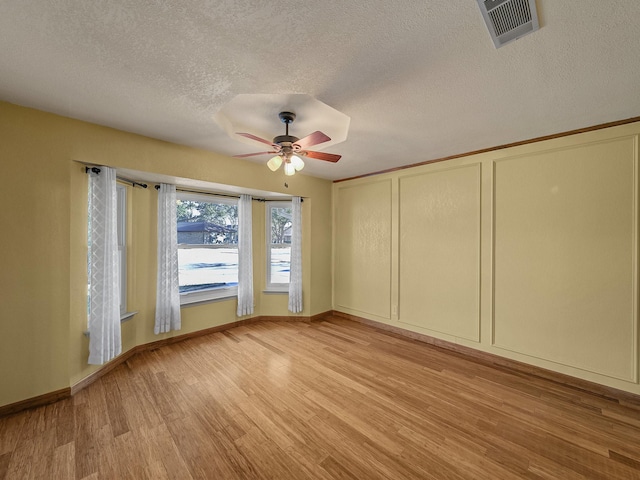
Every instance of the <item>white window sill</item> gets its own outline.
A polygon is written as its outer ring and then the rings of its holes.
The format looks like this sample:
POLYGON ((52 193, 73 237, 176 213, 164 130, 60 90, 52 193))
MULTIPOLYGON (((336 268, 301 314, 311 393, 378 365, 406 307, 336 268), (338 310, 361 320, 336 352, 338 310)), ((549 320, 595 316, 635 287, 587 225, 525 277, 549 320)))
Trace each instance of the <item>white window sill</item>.
POLYGON ((288 294, 289 292, 288 287, 285 289, 279 289, 271 288, 263 290, 262 293, 267 295, 288 294))
POLYGON ((226 300, 237 297, 238 287, 228 287, 226 288, 218 288, 185 293, 180 294, 180 303, 181 307, 226 300))
POLYGON ((123 323, 129 320, 138 313, 138 311, 134 311, 132 312, 127 312, 123 314, 121 314, 120 321, 121 319, 121 323, 123 323))
POLYGON ((190 301, 185 301, 181 299, 180 307, 183 308, 217 302, 226 301, 232 299, 237 298, 237 293, 235 294, 229 294, 229 295, 212 298, 194 299, 188 300, 190 301))

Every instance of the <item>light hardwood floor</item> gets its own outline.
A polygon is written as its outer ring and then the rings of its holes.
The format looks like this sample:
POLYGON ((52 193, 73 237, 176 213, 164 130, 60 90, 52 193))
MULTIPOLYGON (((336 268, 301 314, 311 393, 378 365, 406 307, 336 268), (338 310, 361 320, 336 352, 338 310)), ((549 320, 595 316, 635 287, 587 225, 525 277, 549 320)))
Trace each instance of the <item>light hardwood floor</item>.
POLYGON ((469 360, 462 356, 333 316, 326 321, 309 323, 262 323, 234 328, 139 354, 70 399, 0 419, 0 479, 148 479, 429 479, 640 479, 640 405, 626 404, 533 376, 469 360))

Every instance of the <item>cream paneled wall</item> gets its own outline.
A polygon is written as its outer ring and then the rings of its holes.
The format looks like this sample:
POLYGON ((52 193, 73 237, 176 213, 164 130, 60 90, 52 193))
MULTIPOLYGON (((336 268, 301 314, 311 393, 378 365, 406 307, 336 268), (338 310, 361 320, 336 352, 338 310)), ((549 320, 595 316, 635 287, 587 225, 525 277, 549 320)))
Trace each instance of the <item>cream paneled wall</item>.
POLYGON ((494 344, 499 347, 625 380, 635 381, 635 274, 634 269, 636 237, 635 172, 635 137, 623 137, 615 140, 501 159, 495 162, 494 267, 494 344))
POLYGON ((480 185, 481 164, 475 164, 399 177, 399 184, 399 315, 400 322, 475 341, 480 341, 480 185))
POLYGON ((638 379, 638 217, 638 141, 640 122, 416 167, 382 175, 334 183, 334 308, 340 311, 639 394, 638 379))
POLYGON ((369 182, 365 185, 347 186, 338 190, 338 202, 340 206, 335 213, 336 230, 340 232, 336 237, 336 251, 334 273, 334 292, 335 304, 339 307, 366 313, 377 319, 390 319, 391 227, 391 180, 369 182))

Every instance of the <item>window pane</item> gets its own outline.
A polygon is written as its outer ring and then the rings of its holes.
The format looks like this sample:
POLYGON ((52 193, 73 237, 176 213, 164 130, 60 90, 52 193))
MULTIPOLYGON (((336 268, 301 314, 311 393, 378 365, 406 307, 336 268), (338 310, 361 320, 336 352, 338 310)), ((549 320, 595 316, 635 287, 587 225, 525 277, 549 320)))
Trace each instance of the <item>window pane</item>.
POLYGON ((117 228, 118 246, 120 247, 126 245, 126 189, 124 186, 117 184, 117 213, 118 219, 117 224, 117 228))
POLYGON ((177 200, 179 282, 181 294, 208 289, 237 286, 238 278, 238 254, 237 239, 238 225, 237 204, 224 201, 208 202, 192 197, 186 196, 177 200))
POLYGON ((270 204, 268 211, 268 243, 267 247, 269 256, 267 278, 267 283, 272 286, 285 284, 289 283, 290 279, 291 227, 291 209, 290 204, 283 206, 276 204, 270 204))
POLYGON ((126 188, 118 183, 117 188, 117 231, 118 239, 119 261, 120 283, 120 313, 122 314, 126 313, 127 307, 127 299, 126 295, 127 291, 126 244, 126 215, 127 211, 126 204, 126 188))
POLYGON ((285 208, 271 207, 271 244, 291 244, 291 208, 285 208))
POLYGON ((119 261, 120 283, 120 313, 122 314, 126 313, 126 252, 124 247, 119 247, 119 261))
POLYGON ((289 283, 290 279, 290 257, 291 249, 290 245, 285 247, 272 247, 271 250, 270 276, 269 283, 274 284, 285 283, 289 283))
POLYGON ((238 248, 183 248, 178 250, 180 293, 220 287, 237 286, 238 280, 238 248))

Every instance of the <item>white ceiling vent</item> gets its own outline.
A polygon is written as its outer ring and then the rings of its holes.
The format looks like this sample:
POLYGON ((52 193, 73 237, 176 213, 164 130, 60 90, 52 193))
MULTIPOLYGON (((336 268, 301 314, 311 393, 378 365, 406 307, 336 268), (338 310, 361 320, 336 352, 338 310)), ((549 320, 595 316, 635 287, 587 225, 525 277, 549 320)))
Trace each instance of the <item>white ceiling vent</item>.
POLYGON ((536 7, 535 0, 477 0, 479 6, 484 19, 496 48, 500 47, 523 36, 539 29, 538 17, 536 7))

